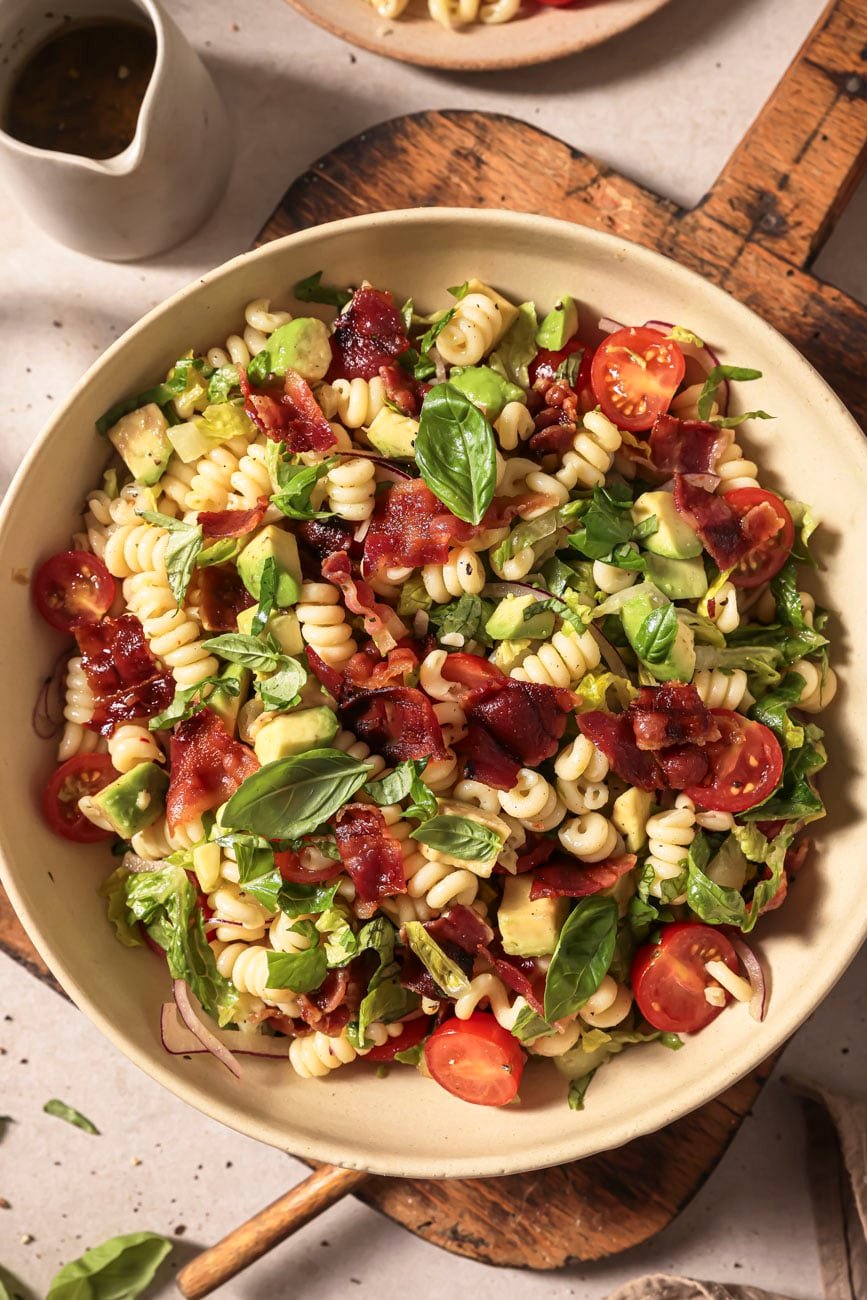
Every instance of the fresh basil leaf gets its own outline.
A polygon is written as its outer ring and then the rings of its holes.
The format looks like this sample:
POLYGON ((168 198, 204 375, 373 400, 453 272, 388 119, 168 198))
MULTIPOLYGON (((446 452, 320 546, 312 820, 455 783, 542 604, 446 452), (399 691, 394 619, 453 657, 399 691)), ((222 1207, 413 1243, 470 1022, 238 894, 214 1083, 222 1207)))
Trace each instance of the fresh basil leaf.
POLYGON ((611 963, 616 939, 618 914, 615 899, 595 894, 579 901, 563 925, 547 972, 544 1002, 545 1019, 550 1023, 574 1014, 582 1007, 598 988, 611 963))
POLYGON ((464 637, 465 643, 472 641, 483 647, 493 646, 493 641, 486 631, 485 625, 495 609, 494 603, 477 595, 465 595, 456 600, 430 610, 430 622, 437 630, 437 637, 441 642, 444 636, 458 634, 464 637))
POLYGON ((68 1123, 83 1130, 88 1134, 99 1135, 100 1131, 92 1122, 77 1110, 58 1099, 52 1099, 44 1104, 43 1111, 52 1116, 62 1119, 68 1123))
POLYGON ((293 295, 297 301, 306 303, 311 302, 325 304, 341 310, 352 300, 353 292, 347 289, 342 289, 322 283, 322 271, 318 271, 297 282, 293 289, 293 295))
POLYGON ((196 559, 196 567, 201 568, 223 564, 234 560, 240 551, 242 546, 240 539, 234 538, 225 538, 218 540, 201 550, 196 559))
MULTIPOLYGON (((604 563, 630 571, 645 573, 649 567, 646 556, 640 552, 633 542, 628 542, 616 546, 608 556, 604 557, 604 563)), ((643 523, 655 522, 655 517, 651 517, 643 523)))
POLYGON ((489 827, 466 817, 448 814, 437 814, 411 832, 411 837, 425 844, 436 851, 461 860, 471 862, 487 862, 497 857, 502 847, 502 839, 489 827))
POLYGON ((765 864, 770 873, 768 878, 759 880, 755 885, 751 901, 748 905, 738 890, 717 885, 705 873, 710 854, 709 842, 704 832, 698 832, 690 848, 688 858, 687 902, 692 911, 707 924, 736 926, 744 933, 750 932, 754 927, 762 910, 777 892, 783 873, 786 853, 792 837, 781 832, 770 844, 765 864))
POLYGON ((568 592, 575 592, 582 598, 580 603, 591 609, 595 601, 596 586, 592 574, 592 564, 587 561, 577 561, 573 563, 567 563, 555 555, 543 564, 541 572, 545 587, 552 595, 564 598, 568 592))
POLYGON ((257 636, 262 635, 275 608, 278 580, 277 564, 272 556, 268 556, 264 562, 261 575, 258 602, 255 616, 252 623, 252 635, 257 636))
POLYGON ((488 365, 502 376, 525 390, 530 387, 528 368, 537 354, 536 333, 539 325, 535 305, 530 301, 519 305, 517 317, 488 359, 488 365))
POLYGON ((150 730, 163 730, 187 719, 207 705, 207 697, 204 693, 207 687, 213 687, 226 696, 237 696, 240 692, 240 682, 235 678, 219 674, 206 677, 191 687, 177 689, 172 702, 164 712, 150 719, 148 725, 150 730))
POLYGON ((378 966, 370 978, 367 992, 360 1005, 356 1030, 358 1047, 366 1044, 368 1025, 375 1021, 390 1023, 403 1018, 419 1008, 420 1001, 419 997, 399 984, 399 968, 393 957, 397 931, 387 918, 379 916, 364 926, 359 933, 359 951, 372 950, 378 955, 378 966))
MULTIPOLYGON (((107 913, 108 919, 114 927, 116 937, 123 946, 131 948, 141 946, 142 942, 137 926, 131 925, 126 904, 125 886, 129 873, 121 864, 102 883, 98 890, 99 896, 107 900, 107 913)), ((119 841, 121 855, 128 850, 128 845, 123 841, 119 841)))
POLYGON ((278 897, 278 907, 285 915, 294 917, 320 914, 332 907, 339 884, 339 879, 330 882, 306 884, 300 882, 284 881, 278 897))
POLYGON ((451 308, 444 312, 442 316, 428 329, 418 342, 418 350, 423 355, 427 354, 434 345, 438 337, 454 316, 457 308, 451 308))
POLYGON ((412 327, 414 314, 414 302, 412 297, 409 297, 404 303, 400 309, 400 314, 404 330, 404 332, 408 335, 412 327))
POLYGON ((576 593, 566 592, 565 598, 549 597, 537 601, 525 609, 524 616, 525 621, 541 613, 549 610, 557 614, 574 629, 577 635, 581 635, 586 631, 587 625, 582 616, 588 610, 576 593))
POLYGON ((170 534, 165 554, 165 565, 169 584, 178 606, 182 605, 197 559, 203 547, 203 532, 201 527, 151 511, 137 511, 140 517, 150 523, 167 530, 170 534))
POLYGON ((321 985, 327 973, 326 951, 319 943, 319 935, 312 922, 298 921, 290 929, 309 942, 309 946, 303 950, 289 953, 268 951, 267 955, 268 969, 268 988, 287 989, 299 994, 310 992, 321 985))
POLYGON ((467 296, 469 289, 469 282, 465 281, 463 284, 454 286, 448 288, 447 292, 452 296, 458 300, 460 300, 467 296))
POLYGON ((570 1081, 568 1093, 568 1105, 570 1110, 577 1111, 583 1111, 587 1091, 596 1072, 596 1068, 578 1078, 570 1081))
POLYGON ((271 497, 271 501, 286 517, 301 520, 328 518, 333 512, 314 510, 311 505, 311 495, 317 483, 338 463, 336 458, 329 458, 314 465, 299 464, 287 460, 279 444, 271 444, 279 449, 274 458, 275 477, 279 490, 271 497))
POLYGON ((424 382, 431 378, 436 372, 436 366, 430 358, 422 356, 416 348, 410 347, 397 355, 396 359, 398 364, 420 382, 424 382))
POLYGON ((522 1006, 512 1025, 511 1032, 520 1042, 527 1042, 540 1037, 549 1037, 557 1033, 556 1029, 534 1011, 532 1007, 527 1004, 522 1006))
POLYGON ((262 385, 267 382, 271 373, 271 355, 266 347, 252 357, 246 368, 247 380, 253 384, 262 385))
POLYGON ((294 707, 300 700, 300 692, 306 683, 308 675, 305 667, 300 661, 290 656, 280 655, 278 661, 276 670, 268 677, 257 680, 255 689, 268 710, 283 710, 294 707))
POLYGON ((637 895, 633 895, 629 903, 626 920, 635 943, 644 943, 651 931, 659 922, 659 913, 656 907, 648 900, 643 900, 637 895))
POLYGON ((697 406, 698 418, 703 421, 707 421, 712 409, 718 388, 723 379, 737 381, 748 381, 762 378, 762 372, 757 370, 729 365, 717 365, 709 372, 699 395, 697 406))
POLYGON ((777 418, 763 410, 759 409, 742 413, 737 415, 724 417, 718 416, 710 418, 710 423, 720 428, 727 429, 735 428, 749 420, 758 419, 767 420, 777 418))
POLYGON ((405 760, 398 763, 397 767, 384 778, 367 782, 365 791, 375 803, 381 806, 398 804, 409 795, 415 775, 423 771, 426 765, 426 760, 405 760))
POLYGON ((282 656, 278 646, 270 638, 264 640, 259 637, 236 633, 227 633, 205 640, 202 644, 203 648, 228 662, 238 664, 261 672, 274 672, 278 667, 282 656))
POLYGON ((224 808, 222 820, 223 827, 249 830, 268 839, 309 834, 334 814, 364 783, 371 764, 360 762, 339 750, 323 748, 269 763, 246 779, 224 808))
POLYGON ((268 843, 251 836, 229 834, 219 836, 216 842, 233 849, 239 873, 239 883, 245 892, 251 895, 269 911, 277 911, 279 897, 284 883, 275 862, 274 850, 268 843))
POLYGON ((642 622, 635 637, 634 648, 640 659, 650 664, 661 664, 666 660, 676 637, 678 625, 677 612, 674 603, 669 603, 651 611, 642 622))
POLYGON ((778 621, 784 625, 801 631, 807 627, 801 598, 798 589, 796 562, 790 557, 782 568, 771 580, 771 591, 774 597, 778 621))
POLYGON ((493 430, 482 412, 455 386, 444 383, 432 388, 424 398, 416 441, 415 458, 425 482, 443 503, 463 521, 479 524, 493 499, 496 482, 496 448, 493 430))
POLYGON ((459 965, 449 957, 425 929, 421 922, 408 922, 404 927, 407 944, 423 964, 434 981, 445 997, 458 998, 469 990, 469 980, 459 965))
POLYGON ((315 923, 315 928, 322 936, 327 965, 329 969, 344 967, 359 953, 359 941, 351 923, 351 914, 346 904, 338 901, 319 915, 315 923))
POLYGON ((594 488, 592 498, 580 503, 580 527, 566 538, 569 546, 593 560, 603 560, 617 547, 632 540, 636 535, 641 525, 636 526, 631 515, 631 497, 623 495, 612 486, 594 488))
POLYGON ((151 1284, 161 1263, 172 1250, 172 1243, 160 1235, 149 1232, 139 1232, 113 1238, 88 1250, 80 1257, 61 1268, 50 1284, 46 1300, 136 1300, 151 1284))

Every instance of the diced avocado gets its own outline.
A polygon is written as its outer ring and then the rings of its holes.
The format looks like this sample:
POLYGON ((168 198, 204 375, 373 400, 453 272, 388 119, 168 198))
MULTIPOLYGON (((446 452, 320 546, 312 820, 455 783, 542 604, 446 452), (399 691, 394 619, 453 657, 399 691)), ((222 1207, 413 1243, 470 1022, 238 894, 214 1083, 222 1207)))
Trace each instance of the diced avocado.
POLYGON ((497 916, 504 951, 510 955, 531 957, 552 954, 569 910, 569 901, 565 898, 542 898, 531 901, 530 893, 535 873, 528 872, 518 875, 505 877, 502 897, 497 916))
POLYGON ((518 317, 519 309, 497 292, 484 283, 474 277, 467 283, 467 295, 482 294, 492 299, 499 309, 503 326, 501 336, 506 333, 518 317))
POLYGON ((537 597, 529 594, 518 597, 511 595, 504 597, 498 604, 485 625, 486 632, 493 639, 499 641, 508 641, 520 639, 546 639, 552 637, 554 630, 555 616, 552 611, 543 611, 525 620, 524 611, 537 602, 537 597))
POLYGON ((615 799, 612 810, 612 820, 616 828, 624 838, 628 852, 636 854, 642 850, 647 840, 646 826, 654 801, 653 793, 642 790, 636 787, 630 787, 615 799))
POLYGON ((299 597, 302 578, 296 540, 294 535, 273 524, 265 527, 246 545, 237 560, 237 570, 248 592, 255 598, 259 598, 262 573, 266 560, 270 558, 276 563, 277 576, 276 604, 281 607, 292 606, 299 597))
POLYGON ((108 431, 108 437, 137 481, 147 485, 155 484, 165 471, 172 453, 172 445, 167 435, 168 421, 158 405, 150 403, 125 415, 108 431))
POLYGON ((289 369, 294 370, 310 383, 323 379, 329 369, 332 358, 328 329, 322 321, 312 317, 298 317, 274 330, 268 339, 265 349, 270 357, 270 367, 273 374, 283 377, 289 369))
MULTIPOLYGON (((283 653, 293 656, 303 653, 304 644, 297 615, 291 609, 284 612, 272 614, 266 624, 266 631, 273 636, 278 643, 283 653)), ((258 611, 258 606, 252 606, 238 614, 237 620, 239 632, 248 635, 252 634, 254 619, 258 611)))
POLYGON ((413 459, 415 454, 415 443, 419 428, 419 422, 387 407, 383 407, 378 413, 367 429, 367 437, 373 447, 383 455, 392 459, 413 459))
POLYGON ((577 333, 579 321, 577 305, 569 295, 564 295, 544 318, 536 334, 536 343, 541 348, 558 352, 577 333))
POLYGON ((251 679, 251 672, 240 664, 228 664, 220 674, 220 680, 237 681, 239 686, 238 694, 233 694, 216 683, 208 699, 208 706, 222 718, 229 734, 234 736, 236 730, 239 711, 245 700, 248 693, 251 679))
POLYGON ((217 886, 220 880, 221 866, 221 852, 220 845, 214 842, 206 842, 194 847, 192 851, 192 861, 193 869, 201 889, 206 894, 212 892, 217 886))
POLYGON ((451 372, 449 376, 449 382, 465 394, 474 405, 483 408, 489 421, 495 420, 510 401, 524 402, 525 398, 524 390, 504 378, 491 368, 484 365, 478 365, 451 372))
POLYGON ((490 656, 490 661, 508 675, 514 667, 519 665, 532 647, 532 642, 528 639, 523 639, 516 640, 504 640, 498 643, 490 656))
POLYGON ((708 585, 704 565, 701 557, 681 560, 672 559, 651 553, 645 556, 647 577, 670 599, 700 599, 707 593, 708 585))
POLYGON ((696 661, 693 631, 684 621, 678 620, 675 638, 664 660, 651 662, 643 658, 640 652, 642 626, 646 618, 655 610, 669 603, 660 592, 649 592, 635 596, 626 603, 621 611, 622 625, 632 648, 657 681, 679 680, 689 682, 694 674, 696 661))
POLYGON ((254 746, 257 758, 263 764, 302 753, 315 748, 328 747, 339 729, 338 717, 332 709, 323 706, 279 715, 261 727, 256 736, 254 746))
POLYGON ((671 493, 663 491, 650 491, 638 497, 631 510, 633 520, 638 523, 652 516, 656 517, 658 526, 657 531, 646 538, 641 543, 644 548, 655 554, 674 559, 686 559, 702 555, 702 542, 697 534, 678 513, 671 493))
POLYGON ((119 836, 126 839, 151 825, 165 811, 165 799, 169 783, 169 777, 162 767, 153 762, 139 764, 107 786, 89 800, 93 807, 111 826, 119 836))
POLYGON ((184 423, 171 426, 167 436, 179 459, 186 464, 193 463, 219 446, 237 436, 250 436, 253 426, 250 418, 242 408, 230 403, 217 403, 207 407, 203 413, 184 423))
POLYGON ((629 909, 630 900, 637 891, 637 884, 632 871, 630 871, 619 877, 612 885, 601 890, 600 894, 614 899, 617 905, 618 914, 621 918, 625 916, 629 909))

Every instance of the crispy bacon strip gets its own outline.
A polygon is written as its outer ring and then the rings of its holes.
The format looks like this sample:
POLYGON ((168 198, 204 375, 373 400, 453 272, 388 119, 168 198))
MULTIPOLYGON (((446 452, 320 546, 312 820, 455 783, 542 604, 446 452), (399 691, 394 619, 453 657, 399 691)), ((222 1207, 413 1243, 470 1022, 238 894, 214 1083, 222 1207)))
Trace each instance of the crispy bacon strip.
POLYGON ((214 540, 241 537, 251 532, 260 525, 269 506, 269 497, 260 496, 256 507, 246 510, 205 511, 199 512, 197 519, 207 537, 214 540))
POLYGON ((333 360, 327 376, 329 383, 338 378, 351 379, 359 377, 369 380, 379 375, 382 367, 390 366, 394 358, 409 347, 402 320, 391 293, 364 284, 356 292, 335 322, 331 345, 333 360))
POLYGON ((351 803, 344 806, 337 815, 335 826, 335 836, 342 861, 356 889, 355 910, 359 916, 370 917, 375 913, 382 899, 407 892, 400 843, 390 835, 382 814, 377 808, 367 804, 351 803))
POLYGON ((372 642, 365 646, 347 662, 344 674, 346 684, 351 687, 374 690, 391 685, 410 685, 419 667, 419 657, 413 644, 404 640, 383 659, 372 642))
POLYGON ((339 711, 346 727, 361 737, 376 751, 394 763, 407 759, 424 759, 441 760, 448 756, 431 700, 418 688, 390 686, 376 690, 362 691, 340 704, 339 711))
POLYGON ((671 682, 655 687, 643 686, 629 706, 628 713, 638 749, 651 751, 689 744, 703 745, 719 739, 719 729, 712 715, 701 699, 695 686, 676 682, 671 682))
POLYGON ((80 624, 74 631, 82 657, 82 665, 94 698, 94 710, 89 728, 109 736, 117 724, 139 718, 150 718, 165 710, 174 698, 175 683, 171 673, 163 670, 149 649, 140 620, 130 613, 117 618, 105 617, 98 623, 80 624))
POLYGON ((562 860, 542 866, 536 873, 530 892, 530 900, 548 897, 585 897, 613 887, 619 879, 635 867, 637 860, 636 855, 627 853, 595 864, 587 864, 562 860))
POLYGON ((702 475, 716 473, 720 457, 733 440, 732 432, 699 420, 681 420, 669 414, 662 414, 657 417, 650 435, 650 454, 655 467, 669 473, 695 474, 702 475))
POLYGON ((236 741, 229 735, 221 718, 206 708, 179 724, 170 742, 170 781, 166 799, 166 814, 169 831, 174 831, 178 826, 194 820, 228 800, 246 778, 261 766, 252 750, 236 741))
POLYGON ((244 408, 257 426, 271 440, 286 443, 293 452, 326 451, 335 445, 336 439, 329 423, 321 411, 307 382, 295 370, 287 369, 282 392, 277 388, 262 389, 251 386, 245 368, 238 366, 239 382, 244 399, 244 408))
POLYGON ((725 496, 706 491, 698 476, 677 473, 675 477, 674 498, 676 509, 697 532, 705 549, 711 556, 721 571, 734 567, 762 543, 775 536, 783 526, 783 522, 769 502, 763 501, 739 516, 728 503, 725 496))
POLYGON ((589 738, 605 756, 615 773, 630 784, 648 791, 664 787, 665 781, 652 755, 641 750, 636 743, 629 715, 625 713, 616 715, 600 711, 592 711, 578 715, 577 722, 580 731, 589 738))
POLYGON ((328 556, 322 567, 322 577, 340 588, 346 605, 350 612, 363 617, 365 628, 381 654, 385 655, 395 648, 400 640, 408 635, 408 630, 392 607, 376 600, 372 587, 362 579, 353 576, 348 554, 344 551, 328 556))

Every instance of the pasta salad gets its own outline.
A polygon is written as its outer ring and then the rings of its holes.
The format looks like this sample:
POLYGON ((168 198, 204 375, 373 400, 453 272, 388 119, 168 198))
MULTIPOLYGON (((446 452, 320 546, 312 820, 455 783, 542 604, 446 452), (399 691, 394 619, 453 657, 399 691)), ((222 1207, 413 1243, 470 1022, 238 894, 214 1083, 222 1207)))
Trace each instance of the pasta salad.
POLYGON ((723 364, 685 327, 598 320, 565 293, 545 315, 475 279, 449 289, 450 304, 427 315, 382 288, 329 286, 318 272, 294 286, 295 300, 333 308, 333 324, 249 303, 242 332, 200 355, 189 351, 152 389, 124 400, 97 421, 113 459, 87 500, 81 533, 36 572, 33 597, 44 619, 77 642, 67 664, 59 763, 44 792, 44 814, 55 832, 79 843, 110 843, 117 862, 101 889, 120 943, 148 946, 168 968, 174 998, 162 1008, 162 1039, 168 1052, 210 1051, 237 1075, 239 1052, 282 1057, 305 1079, 361 1059, 415 1068, 464 1101, 498 1106, 516 1099, 527 1061, 551 1057, 577 1110, 596 1070, 629 1045, 655 1043, 674 1049, 738 1001, 762 1019, 767 994, 762 967, 745 939, 763 913, 781 905, 808 848, 801 830, 825 811, 813 780, 827 758, 814 716, 835 694, 823 612, 799 582, 815 522, 808 507, 763 488, 733 429, 768 413, 729 414, 729 383, 760 379, 758 371, 723 364))
MULTIPOLYGON (((430 17, 447 29, 457 29, 477 23, 492 25, 505 23, 519 16, 522 8, 522 0, 427 0, 427 6, 430 17)), ((410 4, 410 0, 367 0, 378 15, 386 19, 393 19, 404 15, 410 4)), ((537 0, 540 5, 551 7, 563 7, 573 0, 537 0)))

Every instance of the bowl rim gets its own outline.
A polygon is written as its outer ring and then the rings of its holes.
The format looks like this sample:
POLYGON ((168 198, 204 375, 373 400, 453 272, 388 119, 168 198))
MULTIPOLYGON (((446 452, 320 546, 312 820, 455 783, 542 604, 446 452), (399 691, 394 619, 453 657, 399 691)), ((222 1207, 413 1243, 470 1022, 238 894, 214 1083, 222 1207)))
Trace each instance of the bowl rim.
MULTIPOLYGON (((237 1131, 286 1151, 303 1159, 313 1159, 381 1175, 412 1178, 489 1177, 549 1167, 612 1149, 667 1125, 712 1100, 774 1054, 820 1004, 845 971, 867 937, 867 912, 842 943, 837 943, 802 992, 791 997, 781 1009, 774 1025, 758 1040, 744 1033, 739 1046, 709 1073, 712 1083, 694 1088, 688 1106, 673 1105, 670 1094, 610 1122, 603 1140, 565 1129, 556 1151, 546 1146, 540 1161, 527 1142, 522 1153, 505 1159, 496 1153, 465 1157, 444 1151, 435 1170, 424 1159, 402 1152, 380 1159, 366 1147, 353 1152, 324 1133, 312 1139, 288 1132, 285 1125, 251 1117, 239 1107, 214 1098, 204 1084, 174 1075, 156 1052, 139 1046, 105 1016, 98 1003, 84 994, 68 965, 55 955, 37 917, 25 906, 6 856, 5 809, 0 809, 0 874, 15 911, 54 976, 74 1002, 134 1064, 197 1110, 237 1131)), ((833 405, 838 433, 850 443, 848 451, 867 474, 867 442, 843 402, 793 344, 748 307, 694 271, 652 249, 614 235, 560 219, 504 209, 436 208, 387 211, 347 218, 295 232, 237 256, 185 285, 134 323, 85 372, 35 440, 15 474, 0 509, 0 553, 6 543, 12 504, 23 490, 31 465, 65 420, 67 411, 96 374, 106 368, 153 322, 170 315, 178 304, 249 263, 275 256, 282 249, 317 245, 323 234, 405 225, 447 225, 468 221, 504 229, 576 235, 591 245, 656 265, 664 274, 685 280, 692 289, 716 299, 729 315, 740 313, 786 350, 793 365, 807 368, 817 389, 833 405)))

